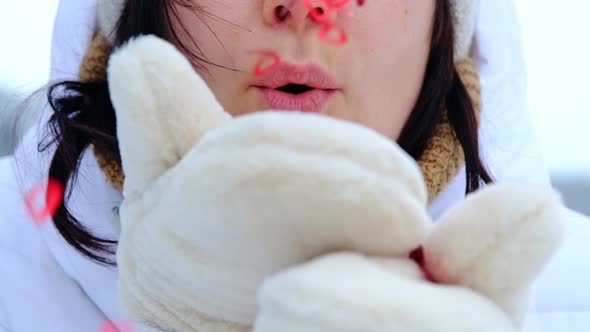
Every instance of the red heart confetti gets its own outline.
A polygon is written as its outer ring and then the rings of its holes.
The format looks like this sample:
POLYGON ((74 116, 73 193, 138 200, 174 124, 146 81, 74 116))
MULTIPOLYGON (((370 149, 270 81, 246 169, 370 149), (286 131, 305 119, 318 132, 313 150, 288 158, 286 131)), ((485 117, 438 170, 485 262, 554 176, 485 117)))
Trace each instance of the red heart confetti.
POLYGON ((347 35, 343 28, 335 24, 324 24, 319 32, 320 39, 327 43, 336 45, 340 45, 346 43, 348 39, 347 35))
MULTIPOLYGON (((349 4, 350 0, 302 0, 305 7, 310 10, 310 14, 314 20, 322 24, 322 26, 318 33, 320 40, 333 45, 340 45, 344 44, 348 41, 348 37, 343 28, 336 24, 332 18, 332 13, 341 10, 349 4), (322 2, 326 8, 320 11, 317 6, 314 5, 314 2, 322 2)), ((351 17, 353 14, 351 10, 344 11, 345 16, 351 17)))
POLYGON ((271 51, 261 51, 262 54, 259 60, 254 69, 254 75, 258 77, 266 73, 274 68, 280 64, 281 59, 279 55, 275 52, 271 51))
POLYGON ((345 16, 350 18, 355 16, 353 11, 349 9, 347 9, 344 13, 345 16))
POLYGON ((123 320, 119 320, 117 321, 105 321, 101 326, 99 332, 134 332, 135 330, 133 326, 130 322, 123 320))
POLYGON ((334 9, 340 9, 347 5, 350 1, 351 0, 323 0, 327 5, 334 9))
MULTIPOLYGON (((300 0, 306 8, 310 10, 311 17, 317 22, 323 24, 318 32, 320 40, 333 45, 340 45, 345 44, 348 40, 348 36, 343 28, 335 23, 333 17, 335 12, 341 10, 350 3, 350 0, 300 0), (319 2, 325 5, 321 7, 316 5, 319 2)), ((280 64, 281 60, 280 55, 272 51, 261 51, 262 54, 254 69, 254 74, 256 77, 263 75, 280 64)), ((291 8, 295 0, 290 0, 286 6, 282 6, 277 13, 279 22, 287 17, 289 8, 291 8)), ((354 13, 350 9, 346 9, 343 14, 348 17, 353 17, 354 13)), ((362 6, 365 2, 365 0, 357 0, 357 5, 362 6)))
POLYGON ((30 216, 37 225, 41 225, 43 224, 53 217, 57 209, 62 203, 64 195, 64 187, 60 181, 49 179, 45 188, 44 182, 37 185, 28 192, 25 197, 25 203, 30 216), (45 194, 45 199, 44 206, 37 208, 37 202, 39 195, 42 195, 45 194))

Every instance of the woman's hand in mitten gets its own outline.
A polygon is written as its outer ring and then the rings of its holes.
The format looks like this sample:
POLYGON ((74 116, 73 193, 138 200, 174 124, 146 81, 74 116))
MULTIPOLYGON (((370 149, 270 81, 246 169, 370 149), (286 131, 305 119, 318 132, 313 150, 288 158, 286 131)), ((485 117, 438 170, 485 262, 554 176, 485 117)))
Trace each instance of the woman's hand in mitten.
POLYGON ((424 247, 425 266, 437 281, 448 284, 466 286, 492 299, 508 314, 516 326, 520 327, 529 306, 531 284, 557 249, 561 241, 561 225, 565 217, 565 209, 558 195, 550 188, 510 184, 498 184, 489 186, 467 197, 467 199, 451 210, 438 221, 424 247))
POLYGON ((244 329, 253 322, 256 312, 255 295, 264 278, 285 268, 334 250, 350 250, 373 255, 405 255, 420 244, 427 234, 429 218, 424 208, 427 198, 420 171, 415 162, 390 140, 362 126, 321 116, 290 112, 264 112, 232 118, 223 110, 205 83, 193 70, 189 62, 171 45, 154 37, 143 37, 131 42, 112 56, 108 71, 111 96, 116 113, 122 163, 126 177, 121 215, 122 231, 118 252, 120 293, 123 304, 140 320, 150 321, 182 331, 192 331, 205 324, 231 331, 244 329))

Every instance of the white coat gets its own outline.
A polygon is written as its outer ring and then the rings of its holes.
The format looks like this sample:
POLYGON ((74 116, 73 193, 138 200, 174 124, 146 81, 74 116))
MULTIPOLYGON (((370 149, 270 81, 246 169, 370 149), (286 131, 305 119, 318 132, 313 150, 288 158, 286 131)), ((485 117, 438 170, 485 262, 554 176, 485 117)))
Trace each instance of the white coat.
MULTIPOLYGON (((14 157, 0 158, 0 281, 0 332, 64 332, 99 331, 102 324, 108 320, 119 321, 126 316, 116 301, 116 269, 104 267, 87 260, 65 243, 51 223, 39 227, 30 221, 25 208, 23 196, 27 189, 43 178, 47 171, 48 154, 36 153, 39 128, 35 127, 27 135, 14 157)), ((548 176, 538 155, 526 112, 516 111, 525 109, 523 94, 525 89, 522 61, 515 12, 511 0, 495 0, 481 2, 474 53, 482 77, 483 99, 482 127, 481 132, 484 157, 496 178, 502 181, 524 181, 548 183, 548 176), (502 134, 498 135, 498 128, 502 128, 502 134)), ((590 252, 590 220, 573 212, 566 226, 566 236, 564 245, 537 282, 536 300, 527 320, 526 332, 588 332, 590 324, 590 261, 584 257, 590 252)), ((116 239, 118 234, 116 209, 122 200, 121 194, 110 187, 91 153, 86 153, 82 161, 81 175, 72 196, 71 207, 77 217, 98 236, 116 239)), ((77 66, 88 45, 93 29, 82 22, 93 22, 95 13, 87 8, 94 6, 94 0, 62 0, 55 28, 52 55, 52 75, 54 79, 75 78, 77 66)), ((465 176, 463 171, 428 209, 436 217, 464 197, 465 176)), ((39 123, 46 121, 49 112, 44 112, 39 123)), ((148 331, 148 327, 140 327, 140 331, 148 331)))

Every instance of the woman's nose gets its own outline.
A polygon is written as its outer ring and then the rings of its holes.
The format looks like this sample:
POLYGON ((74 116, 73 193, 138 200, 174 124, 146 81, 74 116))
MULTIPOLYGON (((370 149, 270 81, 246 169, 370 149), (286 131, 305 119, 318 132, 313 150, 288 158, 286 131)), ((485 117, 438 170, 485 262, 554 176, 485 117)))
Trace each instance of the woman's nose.
POLYGON ((275 26, 278 25, 284 25, 296 31, 303 31, 309 24, 317 24, 310 12, 314 10, 321 14, 326 9, 323 1, 317 0, 264 0, 263 9, 263 16, 266 24, 275 26))

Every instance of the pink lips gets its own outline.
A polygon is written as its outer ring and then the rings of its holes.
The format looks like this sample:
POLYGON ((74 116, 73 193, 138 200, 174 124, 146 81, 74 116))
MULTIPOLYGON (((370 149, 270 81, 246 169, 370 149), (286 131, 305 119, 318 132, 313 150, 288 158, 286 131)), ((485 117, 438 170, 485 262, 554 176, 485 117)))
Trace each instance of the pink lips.
POLYGON ((320 113, 328 101, 330 97, 335 91, 333 90, 326 90, 316 89, 297 95, 295 95, 269 88, 260 88, 268 106, 274 110, 297 111, 316 113, 320 113))
POLYGON ((312 64, 302 66, 286 63, 281 63, 271 70, 256 78, 253 85, 260 90, 269 108, 277 110, 310 112, 317 113, 322 111, 332 95, 339 89, 333 77, 319 66, 312 64), (297 95, 277 90, 278 88, 288 84, 294 84, 305 85, 314 89, 297 95))

